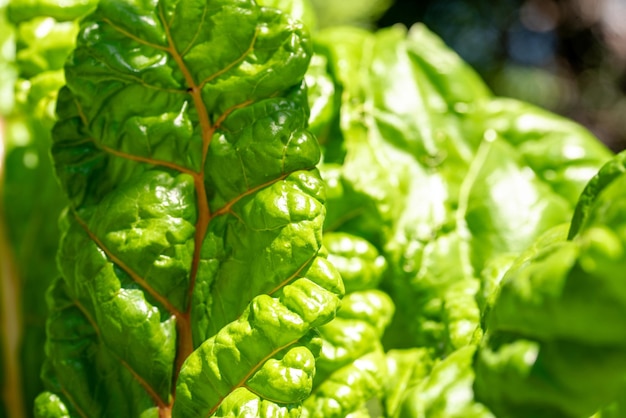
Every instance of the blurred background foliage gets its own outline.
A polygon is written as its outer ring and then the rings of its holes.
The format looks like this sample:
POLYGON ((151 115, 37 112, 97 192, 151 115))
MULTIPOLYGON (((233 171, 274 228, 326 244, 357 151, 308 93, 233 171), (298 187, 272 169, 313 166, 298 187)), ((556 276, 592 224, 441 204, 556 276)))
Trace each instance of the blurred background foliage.
POLYGON ((496 94, 516 98, 533 103, 582 123, 616 152, 626 148, 626 1, 621 0, 461 0, 343 0, 339 2, 326 0, 313 0, 319 16, 319 26, 329 26, 344 22, 355 23, 374 28, 391 26, 398 23, 410 26, 417 22, 423 22, 477 70, 496 94))
POLYGON ((487 0, 397 0, 384 13, 377 15, 376 25, 383 28, 400 22, 408 26, 416 22, 423 22, 442 38, 480 73, 496 94, 516 98, 536 104, 580 122, 589 129, 612 149, 618 151, 626 148, 626 0, 501 0, 496 2, 487 0))

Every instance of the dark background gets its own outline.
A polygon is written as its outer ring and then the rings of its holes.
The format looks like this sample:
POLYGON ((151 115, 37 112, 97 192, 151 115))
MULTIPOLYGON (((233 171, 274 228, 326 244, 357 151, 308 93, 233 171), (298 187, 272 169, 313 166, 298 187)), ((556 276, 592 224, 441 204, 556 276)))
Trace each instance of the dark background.
POLYGON ((377 21, 378 28, 400 23, 409 26, 416 22, 423 22, 443 39, 480 73, 496 94, 517 98, 534 103, 582 123, 616 152, 626 148, 626 0, 502 0, 498 1, 478 0, 397 0, 377 21))

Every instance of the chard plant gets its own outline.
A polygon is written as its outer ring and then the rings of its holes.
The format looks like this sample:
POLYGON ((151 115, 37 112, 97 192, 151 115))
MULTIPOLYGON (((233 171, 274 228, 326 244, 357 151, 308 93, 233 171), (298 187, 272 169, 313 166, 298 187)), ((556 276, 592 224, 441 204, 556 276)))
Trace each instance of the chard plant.
POLYGON ((314 167, 321 155, 315 137, 305 130, 308 116, 303 81, 312 45, 300 25, 281 12, 246 1, 121 3, 102 1, 95 13, 83 20, 76 47, 66 65, 67 86, 59 93, 52 151, 58 177, 71 203, 63 218, 58 261, 62 277, 52 284, 45 378, 52 389, 37 398, 38 415, 53 410, 83 416, 207 416, 266 412, 293 417, 311 388, 319 339, 312 329, 332 319, 344 290, 338 273, 320 252, 325 207, 323 185, 314 167))
POLYGON ((3 101, 4 138, 3 220, 7 238, 2 244, 1 417, 300 417, 617 418, 625 415, 624 270, 626 266, 625 153, 614 156, 584 127, 517 100, 494 97, 476 73, 422 24, 373 31, 335 24, 378 13, 388 2, 368 2, 360 14, 350 10, 332 20, 324 16, 324 1, 182 0, 108 0, 59 3, 15 0, 8 6, 4 43, 15 47, 2 63, 4 92, 15 92, 13 101, 3 101), (35 312, 38 322, 24 320, 35 312))

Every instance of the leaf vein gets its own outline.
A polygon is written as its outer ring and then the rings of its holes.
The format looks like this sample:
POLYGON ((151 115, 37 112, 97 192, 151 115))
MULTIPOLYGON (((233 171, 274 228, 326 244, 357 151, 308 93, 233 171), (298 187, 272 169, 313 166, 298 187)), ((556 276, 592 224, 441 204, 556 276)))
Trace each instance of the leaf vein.
POLYGON ((303 276, 301 274, 305 267, 309 266, 313 260, 317 257, 317 253, 315 253, 296 270, 292 275, 288 277, 284 280, 268 293, 270 296, 277 292, 298 278, 303 276))
POLYGON ((255 43, 258 36, 258 27, 254 33, 252 37, 251 41, 247 49, 235 60, 227 65, 223 68, 208 76, 198 84, 201 89, 208 83, 231 70, 245 59, 250 53, 253 49, 255 43))
POLYGON ((185 167, 178 164, 163 160, 159 160, 147 157, 131 154, 111 148, 107 146, 95 143, 95 140, 91 139, 101 150, 118 157, 129 160, 153 165, 157 166, 161 166, 179 171, 182 173, 187 174, 194 177, 198 173, 186 167, 185 167))
MULTIPOLYGON (((190 41, 189 45, 181 52, 181 56, 185 56, 193 46, 195 43, 199 35, 200 31, 204 24, 208 10, 208 6, 209 2, 205 2, 203 12, 198 26, 194 35, 190 41)), ((171 22, 169 24, 171 27, 171 22)))
POLYGON ((256 192, 274 184, 284 179, 290 175, 297 171, 304 170, 309 170, 312 168, 306 168, 304 169, 299 169, 292 171, 286 172, 282 174, 276 178, 248 189, 239 195, 233 198, 218 209, 214 211, 212 215, 212 219, 218 216, 220 216, 231 212, 232 206, 242 199, 255 193, 256 192))
POLYGON ((248 380, 271 358, 273 357, 281 351, 295 344, 300 340, 296 339, 281 346, 276 348, 259 361, 241 380, 231 387, 228 393, 220 398, 216 404, 211 409, 205 417, 206 418, 210 417, 219 407, 225 398, 231 393, 238 388, 243 387, 248 380))
POLYGON ((88 236, 105 254, 109 260, 111 262, 123 270, 133 281, 139 285, 156 300, 164 306, 166 310, 170 312, 174 316, 178 317, 183 314, 169 302, 169 300, 159 293, 147 283, 147 281, 114 254, 111 251, 90 229, 86 222, 74 211, 72 211, 76 220, 88 236))
POLYGON ((161 45, 152 43, 145 40, 133 34, 133 33, 129 32, 113 23, 110 19, 104 17, 103 22, 109 25, 115 30, 119 32, 125 36, 137 42, 150 47, 164 51, 167 51, 168 47, 161 45))

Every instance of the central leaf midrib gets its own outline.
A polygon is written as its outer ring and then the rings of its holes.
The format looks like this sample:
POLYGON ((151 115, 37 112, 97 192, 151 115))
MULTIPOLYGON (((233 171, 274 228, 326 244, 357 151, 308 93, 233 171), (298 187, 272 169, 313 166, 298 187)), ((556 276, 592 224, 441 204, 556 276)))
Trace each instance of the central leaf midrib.
POLYGON ((185 311, 181 317, 177 317, 177 347, 172 386, 172 405, 175 400, 177 382, 179 373, 185 360, 194 351, 194 346, 191 328, 191 316, 192 298, 199 266, 201 249, 208 227, 210 219, 210 210, 204 181, 205 175, 205 166, 204 162, 206 158, 205 151, 210 143, 215 129, 210 120, 207 109, 201 97, 201 91, 177 49, 172 36, 169 25, 165 18, 162 3, 159 3, 159 18, 164 29, 168 45, 166 50, 174 60, 182 73, 187 85, 187 91, 191 96, 197 112, 202 135, 202 164, 198 172, 193 172, 194 185, 197 202, 197 220, 195 225, 194 250, 189 277, 189 282, 185 305, 185 311))
POLYGON ((146 279, 142 277, 122 260, 113 253, 104 243, 91 229, 87 223, 81 218, 79 214, 74 211, 73 214, 75 220, 85 232, 91 241, 106 254, 107 258, 115 265, 119 267, 123 271, 136 283, 141 286, 144 290, 165 308, 169 312, 176 317, 183 315, 175 306, 171 304, 169 300, 158 292, 151 286, 147 283, 146 279))

